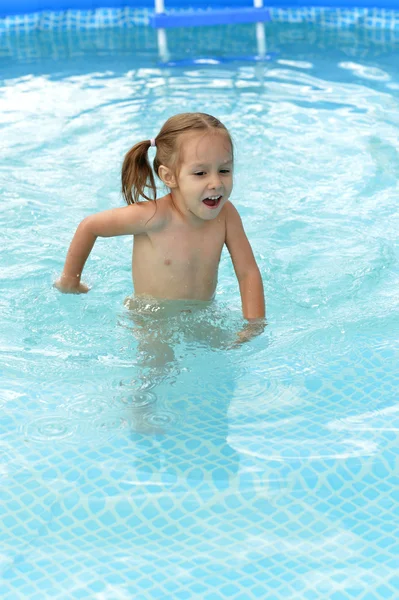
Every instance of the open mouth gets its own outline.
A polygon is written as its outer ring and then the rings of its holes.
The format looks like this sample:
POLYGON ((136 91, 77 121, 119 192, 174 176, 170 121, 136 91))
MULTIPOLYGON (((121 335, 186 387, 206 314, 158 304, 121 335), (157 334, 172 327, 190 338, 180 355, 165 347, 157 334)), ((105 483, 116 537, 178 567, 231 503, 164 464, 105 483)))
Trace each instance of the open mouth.
POLYGON ((204 204, 211 208, 217 208, 220 203, 222 196, 210 196, 212 197, 205 198, 203 201, 204 204))

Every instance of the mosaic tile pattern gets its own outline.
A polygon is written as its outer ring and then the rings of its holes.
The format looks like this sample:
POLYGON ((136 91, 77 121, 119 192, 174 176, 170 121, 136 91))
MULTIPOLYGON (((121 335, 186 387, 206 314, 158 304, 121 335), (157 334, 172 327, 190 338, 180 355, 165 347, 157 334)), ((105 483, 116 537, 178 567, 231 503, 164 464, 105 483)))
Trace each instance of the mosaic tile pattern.
MULTIPOLYGON (((83 53, 95 55, 112 54, 116 52, 143 55, 143 50, 159 52, 156 33, 152 27, 139 25, 132 18, 130 26, 93 27, 67 30, 61 27, 56 28, 28 29, 20 31, 9 28, 2 32, 0 19, 0 58, 9 58, 13 61, 30 62, 45 59, 58 60, 69 57, 79 57, 83 53)), ((328 48, 337 47, 342 49, 352 58, 357 55, 362 56, 384 52, 397 52, 399 44, 399 28, 366 28, 359 24, 353 27, 330 27, 321 22, 312 21, 289 22, 275 10, 274 21, 265 27, 268 54, 272 57, 280 53, 283 47, 293 45, 298 50, 298 40, 311 39, 313 47, 325 52, 328 48)), ((254 25, 246 25, 203 28, 200 33, 196 30, 178 28, 168 31, 167 38, 171 59, 176 60, 187 57, 187 48, 191 49, 190 58, 214 56, 239 57, 258 54, 254 33, 254 25)))
POLYGON ((66 29, 75 30, 93 28, 122 27, 127 27, 133 25, 148 25, 150 13, 147 9, 136 9, 126 7, 118 9, 106 8, 87 10, 45 11, 34 13, 19 15, 11 15, 0 19, 0 33, 9 30, 24 32, 35 30, 49 30, 66 29))
MULTIPOLYGON (((127 7, 121 8, 103 8, 87 10, 45 11, 21 15, 11 15, 0 19, 0 34, 9 31, 27 32, 34 30, 74 30, 96 28, 121 27, 127 27, 135 25, 149 25, 152 10, 127 7)), ((294 23, 314 23, 326 27, 343 28, 355 25, 370 29, 387 30, 399 30, 399 10, 391 10, 379 8, 334 8, 314 7, 282 8, 270 7, 271 20, 275 22, 294 23)))
POLYGON ((251 373, 240 378, 236 386, 206 381, 206 390, 201 391, 201 380, 194 384, 193 394, 177 399, 167 387, 156 397, 153 392, 143 392, 124 406, 101 403, 81 409, 81 399, 43 412, 33 397, 25 406, 25 395, 4 400, 1 420, 3 463, 9 467, 2 473, 1 529, 2 575, 0 593, 4 599, 87 598, 115 599, 140 598, 231 599, 240 600, 267 598, 378 600, 397 597, 399 553, 399 447, 396 440, 399 427, 397 355, 396 345, 371 349, 365 339, 349 354, 327 362, 321 361, 311 374, 277 377, 256 384, 251 373))

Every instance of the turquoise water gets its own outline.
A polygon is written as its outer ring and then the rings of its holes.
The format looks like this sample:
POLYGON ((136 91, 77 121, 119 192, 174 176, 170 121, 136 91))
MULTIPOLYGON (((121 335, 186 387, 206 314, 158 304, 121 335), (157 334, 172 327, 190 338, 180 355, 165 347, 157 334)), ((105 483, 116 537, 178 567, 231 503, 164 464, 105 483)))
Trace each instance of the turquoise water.
MULTIPOLYGON (((269 60, 261 64, 243 62, 169 68, 159 66, 155 35, 149 29, 80 33, 45 33, 6 39, 0 60, 0 197, 2 242, 0 252, 1 417, 0 590, 2 598, 192 599, 381 599, 398 597, 398 384, 399 326, 398 288, 399 65, 396 46, 367 41, 364 31, 335 32, 311 28, 267 25, 269 60), (236 179, 232 199, 240 211, 265 283, 269 324, 264 334, 238 349, 228 349, 242 323, 238 286, 227 252, 222 257, 217 295, 211 305, 154 306, 133 319, 123 300, 131 293, 131 238, 99 239, 86 266, 84 279, 93 289, 85 296, 61 295, 51 286, 62 268, 67 247, 78 222, 89 213, 122 205, 118 176, 125 151, 138 140, 154 136, 167 117, 183 109, 214 113, 229 127, 236 142, 236 179)), ((175 58, 256 54, 253 27, 169 33, 169 49, 175 58)))

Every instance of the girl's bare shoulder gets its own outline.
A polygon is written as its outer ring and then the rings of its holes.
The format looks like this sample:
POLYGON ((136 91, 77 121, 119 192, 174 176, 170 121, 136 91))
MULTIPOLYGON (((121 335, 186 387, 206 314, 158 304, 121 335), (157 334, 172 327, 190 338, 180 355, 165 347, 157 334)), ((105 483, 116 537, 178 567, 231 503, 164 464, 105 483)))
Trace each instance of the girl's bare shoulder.
POLYGON ((138 203, 132 206, 138 207, 145 219, 148 219, 146 228, 148 231, 153 230, 153 231, 162 229, 169 221, 171 216, 171 204, 168 195, 155 200, 147 201, 138 203))

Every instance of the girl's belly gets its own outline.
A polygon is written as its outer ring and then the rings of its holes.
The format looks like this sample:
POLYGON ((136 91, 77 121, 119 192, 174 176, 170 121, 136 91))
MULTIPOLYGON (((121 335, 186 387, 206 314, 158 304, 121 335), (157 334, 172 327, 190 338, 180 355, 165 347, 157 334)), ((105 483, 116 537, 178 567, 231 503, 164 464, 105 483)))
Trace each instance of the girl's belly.
POLYGON ((214 297, 217 284, 217 269, 213 268, 204 268, 204 264, 199 268, 171 268, 168 266, 162 269, 152 267, 147 263, 146 268, 135 268, 133 271, 133 283, 136 296, 146 296, 159 299, 172 300, 192 300, 209 301, 214 297))

